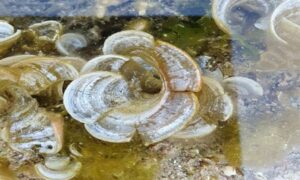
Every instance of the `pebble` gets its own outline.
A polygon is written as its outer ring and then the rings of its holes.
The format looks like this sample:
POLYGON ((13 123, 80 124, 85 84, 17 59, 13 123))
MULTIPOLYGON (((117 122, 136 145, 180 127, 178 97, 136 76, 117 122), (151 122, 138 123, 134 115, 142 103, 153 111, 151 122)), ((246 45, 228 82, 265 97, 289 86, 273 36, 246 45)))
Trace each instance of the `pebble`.
POLYGON ((225 166, 222 171, 223 171, 224 175, 228 177, 230 177, 236 175, 236 169, 231 166, 225 166))

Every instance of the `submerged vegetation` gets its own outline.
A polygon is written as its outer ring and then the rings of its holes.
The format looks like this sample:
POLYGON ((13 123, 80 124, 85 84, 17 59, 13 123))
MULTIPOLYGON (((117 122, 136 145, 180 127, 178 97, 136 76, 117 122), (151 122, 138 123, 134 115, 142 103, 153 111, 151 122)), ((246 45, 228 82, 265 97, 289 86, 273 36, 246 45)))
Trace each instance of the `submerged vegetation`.
POLYGON ((215 0, 209 1, 187 0, 181 7, 182 1, 128 1, 98 1, 95 16, 53 17, 2 17, 0 23, 0 130, 0 178, 92 179, 99 176, 103 179, 154 179, 189 178, 200 179, 204 177, 241 179, 254 177, 273 178, 276 168, 290 167, 292 171, 286 170, 280 172, 278 176, 297 177, 299 164, 294 161, 299 152, 299 109, 300 105, 299 96, 300 83, 298 53, 299 12, 299 2, 291 0, 263 1, 215 0), (202 16, 192 14, 196 8, 202 16), (128 11, 127 17, 117 16, 128 11))
MULTIPOLYGON (((67 22, 63 26, 56 21, 39 20, 29 18, 25 18, 22 22, 33 21, 38 21, 27 29, 26 26, 18 24, 19 19, 10 21, 11 24, 20 29, 24 29, 20 38, 11 50, 5 53, 2 57, 8 57, 1 60, 1 64, 3 67, 3 79, 9 78, 19 86, 23 86, 41 107, 41 109, 46 108, 46 111, 63 115, 67 112, 59 106, 62 101, 62 96, 65 89, 73 79, 77 78, 82 66, 86 74, 89 67, 96 68, 88 64, 91 64, 99 59, 92 60, 84 66, 86 62, 83 58, 91 57, 100 52, 96 47, 106 38, 110 26, 119 28, 114 31, 125 29, 134 29, 140 23, 147 23, 143 25, 149 28, 149 33, 156 32, 159 37, 165 38, 165 33, 153 31, 153 27, 152 23, 159 22, 164 26, 169 27, 172 20, 168 18, 154 18, 132 19, 128 18, 124 19, 113 19, 99 22, 104 23, 106 28, 100 31, 93 32, 97 26, 89 23, 94 19, 84 18, 87 23, 83 23, 81 18, 77 19, 63 19, 62 22, 67 22), (76 40, 75 35, 71 41, 61 42, 65 39, 61 38, 63 33, 74 32, 73 29, 76 29, 75 33, 82 33, 87 30, 97 34, 96 39, 89 40, 88 37, 82 36, 88 44, 89 49, 81 45, 82 40, 76 40), (71 57, 65 52, 70 52, 74 55, 82 57, 71 57), (55 45, 56 41, 63 45, 55 45), (61 58, 60 53, 67 56, 61 58), (80 22, 80 27, 73 27, 78 25, 80 22), (31 82, 32 77, 36 79, 31 82), (22 53, 28 53, 23 56, 22 53), (33 81, 36 84, 32 86, 33 81), (120 25, 122 23, 126 25, 120 25), (70 28, 69 30, 64 28, 70 28), (89 54, 85 53, 92 52, 89 54)), ((123 177, 127 178, 134 177, 152 178, 157 170, 159 158, 152 152, 142 145, 137 135, 133 142, 128 144, 111 144, 96 140, 85 131, 83 127, 74 121, 71 117, 67 115, 64 121, 64 134, 65 139, 59 156, 67 157, 70 156, 81 163, 81 171, 86 173, 79 173, 78 178, 91 178, 96 176, 111 177, 123 177), (99 163, 104 165, 97 166, 99 163)), ((54 155, 43 155, 31 162, 32 157, 17 150, 15 153, 20 153, 24 158, 17 167, 11 167, 18 169, 16 176, 20 177, 28 175, 28 168, 24 171, 24 167, 30 167, 37 162, 42 162, 36 165, 37 172, 41 175, 51 169, 49 165, 49 159, 54 155), (42 166, 43 159, 46 159, 46 164, 42 166)), ((201 118, 189 126, 186 132, 179 133, 176 137, 190 137, 203 136, 212 132, 216 127, 208 129, 201 118), (193 132, 196 127, 198 132, 193 132), (200 124, 196 124, 199 120, 200 124), (205 129, 201 130, 202 126, 205 129)), ((199 68, 190 57, 174 47, 165 43, 161 48, 170 47, 175 57, 185 56, 189 59, 183 61, 182 63, 192 62, 191 67, 199 68)), ((194 22, 195 29, 191 30, 176 32, 182 37, 194 35, 197 29, 195 25, 199 22, 194 22)), ((98 72, 102 68, 110 67, 109 63, 114 63, 114 59, 122 56, 111 57, 111 62, 107 61, 107 63, 102 65, 97 62, 98 72)), ((218 82, 207 80, 208 88, 219 88, 218 82)), ((25 150, 35 153, 38 153, 34 150, 44 146, 34 146, 24 146, 25 150)), ((175 26, 181 23, 191 23, 195 18, 189 20, 185 19, 173 21, 175 26)), ((152 86, 141 84, 142 90, 152 92, 152 86)), ((207 39, 208 31, 197 37, 199 39, 204 38, 206 43, 211 40, 207 39)), ((3 154, 10 162, 12 166, 18 160, 3 154)), ((184 46, 191 49, 201 45, 197 43, 184 46)), ((182 88, 182 84, 173 84, 170 88, 182 88)), ((208 24, 213 22, 207 18, 199 21, 208 24)), ((203 101, 202 106, 215 98, 216 97, 209 97, 211 100, 203 101)), ((217 97, 224 92, 212 91, 217 97)), ((174 42, 177 38, 172 39, 163 39, 169 42, 174 42)), ((74 176, 71 171, 65 178, 69 178, 74 176)), ((136 77, 138 81, 133 83, 142 82, 145 80, 136 77)), ((58 175, 63 172, 58 169, 54 171, 58 175)), ((130 72, 133 67, 131 64, 126 71, 130 72)), ((137 69, 133 71, 144 73, 142 69, 137 69)), ((201 83, 200 77, 196 79, 195 83, 201 83)), ((10 141, 5 140, 3 143, 7 142, 10 147, 12 147, 10 141)), ((187 83, 187 88, 193 88, 194 84, 188 85, 187 83)), ((230 116, 230 110, 226 116, 226 121, 230 116)), ((131 31, 134 38, 137 31, 131 31)), ((136 78, 128 74, 128 79, 136 78)), ((124 58, 125 61, 128 56, 126 51, 124 58)), ((195 113, 189 113, 188 119, 195 113)), ((10 121, 9 117, 7 121, 10 128, 10 121)), ((168 68, 178 68, 173 65, 168 68)), ((199 96, 203 97, 208 95, 202 94, 199 96)), ((115 103, 121 99, 114 99, 115 103)), ((125 75, 127 76, 126 72, 121 69, 125 75)), ((62 125, 56 124, 61 129, 62 125)), ((44 176, 49 177, 49 172, 44 176)), ((162 53, 162 57, 168 57, 162 53)), ((101 63, 105 59, 103 55, 101 63)), ((163 81, 158 75, 159 81, 163 81)), ((166 29, 163 26, 159 29, 166 29)), ((98 138, 100 135, 93 135, 98 138)), ((197 92, 199 88, 195 86, 197 92)), ((178 128, 183 128, 181 124, 178 128)), ((71 99, 76 96, 70 96, 71 99)), ((224 106, 221 102, 220 106, 224 106)), ((144 51, 149 53, 149 50, 144 51)), ((191 71, 187 68, 186 71, 191 71)), ((172 74, 167 75, 172 77, 172 74)), ((133 85, 138 87, 138 84, 133 85)), ((19 93, 18 96, 23 96, 19 93)), ((136 54, 133 59, 137 57, 136 54)), ((54 174, 50 176, 57 176, 54 174)), ((211 36, 216 34, 212 33, 211 36)))

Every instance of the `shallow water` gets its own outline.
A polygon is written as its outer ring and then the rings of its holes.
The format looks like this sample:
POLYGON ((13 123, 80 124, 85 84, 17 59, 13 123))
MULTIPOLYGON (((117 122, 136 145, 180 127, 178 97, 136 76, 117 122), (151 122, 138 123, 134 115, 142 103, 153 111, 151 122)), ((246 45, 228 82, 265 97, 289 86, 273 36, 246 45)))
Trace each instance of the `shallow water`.
MULTIPOLYGON (((44 5, 44 12, 36 10, 31 11, 26 8, 33 4, 42 10, 41 3, 36 3, 24 1, 22 5, 15 1, 6 0, 0 7, 2 19, 8 21, 18 29, 26 29, 30 24, 47 20, 60 20, 64 26, 64 32, 75 32, 83 34, 90 38, 90 43, 88 47, 76 52, 76 55, 86 59, 90 59, 101 53, 100 47, 108 36, 116 32, 134 27, 136 22, 145 21, 147 25, 144 30, 160 39, 173 44, 189 53, 197 62, 206 76, 220 78, 219 71, 225 78, 235 76, 241 76, 250 78, 258 82, 264 89, 263 96, 255 97, 239 92, 232 95, 235 109, 234 116, 226 122, 220 124, 216 132, 210 135, 218 139, 212 143, 218 143, 221 147, 219 153, 224 155, 228 164, 238 169, 245 179, 264 178, 268 179, 279 178, 299 177, 300 136, 300 96, 300 74, 298 50, 292 50, 287 47, 281 47, 279 43, 269 38, 271 33, 258 30, 253 30, 241 35, 229 35, 220 30, 211 16, 211 5, 209 1, 197 1, 189 0, 185 1, 187 5, 180 7, 177 1, 158 4, 148 7, 151 9, 144 15, 142 9, 128 0, 124 3, 107 5, 107 15, 102 17, 92 4, 97 1, 82 0, 73 6, 66 6, 44 5), (263 62, 262 54, 267 51, 272 53, 272 57, 267 56, 268 62, 263 62), (90 32, 96 27, 98 35, 92 38, 90 32), (21 10, 16 10, 21 6, 21 10)), ((161 168, 161 161, 165 158, 148 147, 144 147, 137 136, 132 143, 118 144, 108 143, 95 139, 86 132, 81 124, 65 115, 65 141, 63 153, 67 153, 69 144, 74 143, 79 146, 83 156, 78 158, 82 165, 81 173, 73 179, 94 179, 98 177, 105 179, 154 179, 161 168)), ((35 54, 60 55, 53 45, 46 45, 31 41, 29 35, 25 36, 8 53, 4 54, 2 58, 12 55, 26 53, 35 54)), ((12 176, 12 171, 8 169, 9 164, 5 161, 0 159, 0 178, 12 176)), ((188 145, 197 142, 197 138, 191 142, 187 141, 188 145)), ((32 167, 32 163, 28 163, 27 167, 32 167)), ((62 109, 58 111, 65 114, 62 109)), ((18 176, 20 180, 23 176, 18 176)))

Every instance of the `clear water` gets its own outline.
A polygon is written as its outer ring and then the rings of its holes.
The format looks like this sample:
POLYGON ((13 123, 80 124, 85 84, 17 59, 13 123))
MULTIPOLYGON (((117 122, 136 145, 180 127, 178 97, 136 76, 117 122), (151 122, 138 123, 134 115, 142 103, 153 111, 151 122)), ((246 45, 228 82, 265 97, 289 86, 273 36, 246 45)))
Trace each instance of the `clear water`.
MULTIPOLYGON (((107 36, 127 28, 138 20, 144 20, 148 22, 147 31, 158 38, 171 43, 188 52, 199 64, 205 73, 212 75, 217 71, 221 71, 224 77, 241 76, 250 78, 258 82, 264 88, 264 96, 252 98, 240 93, 234 102, 235 114, 228 122, 220 125, 216 133, 211 136, 218 136, 218 141, 229 165, 238 168, 245 179, 276 179, 296 179, 300 177, 300 71, 297 45, 292 50, 281 46, 279 42, 269 40, 270 33, 259 30, 253 30, 241 35, 231 36, 221 31, 215 23, 211 16, 211 4, 209 0, 162 1, 156 0, 150 0, 147 12, 143 6, 143 1, 117 0, 112 4, 99 0, 62 1, 32 0, 3 0, 0 5, 0 19, 8 20, 17 28, 22 29, 33 23, 51 19, 61 21, 65 26, 65 32, 77 32, 85 34, 95 26, 99 27, 101 36, 92 43, 89 47, 79 52, 80 57, 89 59, 99 54, 99 48, 107 36), (101 13, 99 9, 106 8, 105 14, 101 13), (209 57, 207 61, 203 61, 204 56, 209 57), (267 63, 262 60, 266 55, 267 63)), ((151 151, 140 143, 138 139, 131 143, 121 144, 106 143, 95 139, 86 133, 80 124, 66 117, 66 139, 65 150, 72 143, 80 144, 83 156, 80 160, 83 165, 82 171, 75 179, 117 179, 154 179, 160 170, 160 160, 164 158, 151 151)), ((20 44, 32 43, 25 38, 3 57, 28 52, 34 54, 41 52, 51 55, 60 55, 52 46, 44 48, 37 44, 32 44, 27 48, 21 47, 20 44)), ((16 173, 8 169, 8 162, 4 158, 0 160, 0 179, 13 178, 16 173)), ((21 171, 25 169, 30 175, 30 165, 17 170, 21 171)))

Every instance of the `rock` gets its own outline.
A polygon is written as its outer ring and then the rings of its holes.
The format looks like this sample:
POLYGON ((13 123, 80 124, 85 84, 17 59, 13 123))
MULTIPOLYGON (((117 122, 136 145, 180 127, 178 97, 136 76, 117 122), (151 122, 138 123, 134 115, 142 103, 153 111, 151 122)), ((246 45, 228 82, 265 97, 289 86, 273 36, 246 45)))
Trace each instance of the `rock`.
POLYGON ((234 167, 230 166, 225 166, 222 170, 225 176, 229 177, 234 176, 237 174, 236 169, 234 167))

